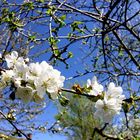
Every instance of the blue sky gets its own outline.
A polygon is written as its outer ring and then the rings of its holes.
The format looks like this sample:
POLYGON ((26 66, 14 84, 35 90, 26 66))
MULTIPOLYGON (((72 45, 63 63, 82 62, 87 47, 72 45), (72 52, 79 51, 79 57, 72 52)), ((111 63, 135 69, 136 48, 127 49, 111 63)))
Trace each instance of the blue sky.
POLYGON ((45 134, 38 134, 33 136, 33 140, 66 140, 67 138, 61 135, 55 134, 56 135, 47 133, 45 134))

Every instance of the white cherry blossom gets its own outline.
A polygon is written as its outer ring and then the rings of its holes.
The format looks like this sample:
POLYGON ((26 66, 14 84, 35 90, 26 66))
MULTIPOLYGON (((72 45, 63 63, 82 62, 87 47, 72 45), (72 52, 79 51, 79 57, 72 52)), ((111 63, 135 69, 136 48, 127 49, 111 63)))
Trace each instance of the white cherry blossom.
POLYGON ((95 104, 96 111, 95 114, 94 114, 96 118, 100 118, 105 122, 107 123, 111 121, 111 120, 115 114, 119 114, 121 107, 119 106, 117 106, 116 101, 114 98, 112 98, 108 100, 105 98, 103 100, 99 99, 95 104))
POLYGON ((41 68, 39 63, 38 62, 36 63, 30 63, 29 66, 29 71, 31 76, 39 76, 41 74, 42 70, 42 68, 41 68))
POLYGON ((89 93, 87 94, 97 96, 102 94, 103 88, 103 86, 102 85, 98 83, 97 78, 94 76, 91 81, 89 78, 87 81, 87 87, 91 87, 91 89, 89 93))
POLYGON ((105 95, 107 97, 105 98, 111 99, 109 98, 114 98, 118 101, 116 102, 121 105, 123 100, 125 99, 125 95, 121 94, 123 93, 123 91, 122 87, 118 86, 117 88, 113 82, 111 82, 108 87, 108 89, 105 95))
POLYGON ((15 78, 21 78, 21 79, 26 81, 27 79, 27 74, 29 70, 28 66, 24 63, 16 63, 16 64, 13 70, 15 73, 15 78))
POLYGON ((14 74, 13 70, 7 70, 0 72, 2 73, 1 77, 1 81, 5 83, 9 82, 12 78, 13 76, 14 78, 15 72, 14 74))
POLYGON ((111 82, 108 87, 108 90, 106 91, 104 91, 104 98, 103 100, 99 99, 95 104, 96 111, 94 115, 97 117, 101 118, 104 122, 108 122, 112 119, 114 115, 119 114, 122 107, 122 103, 125 98, 125 96, 121 93, 123 92, 122 88, 118 86, 117 88, 114 83, 111 82))
POLYGON ((117 88, 113 82, 111 82, 108 87, 108 89, 106 95, 109 97, 116 97, 116 98, 120 97, 121 94, 122 96, 123 91, 122 87, 118 86, 117 88))
POLYGON ((7 55, 6 54, 5 59, 7 63, 7 67, 11 69, 10 70, 6 70, 3 72, 2 73, 2 80, 7 82, 8 81, 13 83, 16 88, 16 96, 25 102, 34 101, 38 103, 42 101, 43 100, 46 93, 48 93, 50 98, 54 99, 57 99, 58 93, 61 87, 62 88, 63 87, 63 83, 65 79, 65 77, 60 75, 62 74, 57 70, 55 69, 45 61, 42 61, 40 64, 39 62, 27 64, 27 60, 29 63, 29 59, 24 59, 23 57, 19 57, 17 52, 15 51, 14 51, 7 55))
POLYGON ((17 62, 18 54, 16 51, 14 51, 10 54, 7 54, 5 57, 5 59, 7 63, 8 68, 14 67, 12 66, 17 62))
POLYGON ((64 76, 59 75, 62 74, 58 71, 54 69, 47 67, 49 68, 49 72, 47 69, 45 72, 43 68, 44 73, 43 71, 40 76, 41 77, 36 78, 34 81, 34 83, 39 96, 40 96, 39 94, 41 94, 42 97, 42 94, 47 92, 50 93, 50 97, 52 95, 54 98, 58 93, 59 89, 63 87, 63 83, 65 79, 64 76))

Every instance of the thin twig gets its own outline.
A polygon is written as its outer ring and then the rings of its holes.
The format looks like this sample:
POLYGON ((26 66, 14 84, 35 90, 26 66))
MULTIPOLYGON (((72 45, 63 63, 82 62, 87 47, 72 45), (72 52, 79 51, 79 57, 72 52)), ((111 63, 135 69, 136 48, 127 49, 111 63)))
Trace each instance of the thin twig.
POLYGON ((12 126, 16 129, 17 133, 19 133, 23 135, 27 140, 31 140, 32 139, 28 138, 28 136, 15 126, 12 121, 7 118, 3 113, 1 110, 0 113, 12 126))

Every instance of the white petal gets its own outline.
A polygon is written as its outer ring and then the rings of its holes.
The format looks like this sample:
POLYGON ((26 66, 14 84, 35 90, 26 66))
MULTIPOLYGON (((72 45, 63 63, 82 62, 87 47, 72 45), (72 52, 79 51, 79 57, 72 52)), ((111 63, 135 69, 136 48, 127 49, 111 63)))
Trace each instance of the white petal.
POLYGON ((111 82, 108 87, 108 92, 112 92, 113 88, 114 90, 115 84, 112 82, 111 82))
POLYGON ((100 98, 95 104, 95 108, 100 109, 102 109, 104 106, 104 104, 102 100, 100 98))
POLYGON ((12 59, 13 58, 17 58, 18 56, 18 52, 17 51, 13 51, 11 54, 12 59))
POLYGON ((90 87, 91 85, 91 80, 89 78, 87 81, 87 87, 90 87))
POLYGON ((36 86, 37 94, 40 98, 43 98, 46 93, 46 89, 44 87, 40 86, 38 86, 37 88, 36 86))
POLYGON ((93 77, 91 82, 93 83, 91 84, 95 84, 96 81, 97 83, 97 77, 95 76, 93 77))
POLYGON ((50 95, 53 100, 58 99, 58 93, 51 93, 50 95))

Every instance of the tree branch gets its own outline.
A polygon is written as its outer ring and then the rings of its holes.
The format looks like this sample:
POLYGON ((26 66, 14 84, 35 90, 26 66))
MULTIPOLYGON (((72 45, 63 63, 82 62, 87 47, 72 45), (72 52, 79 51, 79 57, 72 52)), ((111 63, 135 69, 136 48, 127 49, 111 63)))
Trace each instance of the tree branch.
POLYGON ((7 118, 3 113, 1 110, 0 113, 12 126, 16 129, 17 133, 19 133, 23 135, 27 140, 31 140, 28 136, 15 126, 12 121, 7 118))
POLYGON ((122 46, 123 48, 130 57, 133 62, 138 68, 140 71, 140 65, 139 64, 132 54, 122 40, 119 36, 116 31, 112 31, 115 36, 122 46))
POLYGON ((109 123, 105 123, 105 126, 104 124, 103 128, 100 129, 96 127, 94 128, 91 139, 89 140, 93 140, 94 136, 96 132, 103 137, 108 138, 106 139, 117 140, 121 140, 117 137, 112 135, 106 134, 103 132, 107 126, 108 124, 109 123))

